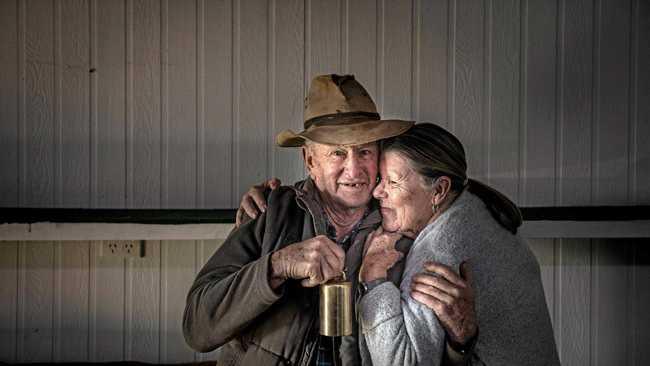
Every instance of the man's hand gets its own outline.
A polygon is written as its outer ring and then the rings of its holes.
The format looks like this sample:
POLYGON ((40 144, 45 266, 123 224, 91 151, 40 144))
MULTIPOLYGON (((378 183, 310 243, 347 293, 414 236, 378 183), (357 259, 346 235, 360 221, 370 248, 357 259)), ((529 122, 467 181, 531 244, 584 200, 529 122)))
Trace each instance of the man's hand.
POLYGON ((255 185, 248 190, 243 196, 236 214, 236 220, 235 227, 239 227, 244 221, 245 215, 247 215, 254 220, 260 212, 265 212, 267 207, 265 194, 264 194, 267 189, 273 190, 281 186, 281 181, 277 178, 272 178, 258 185, 255 185))
POLYGON ((367 248, 359 274, 361 281, 365 283, 378 279, 387 277, 388 270, 393 267, 395 263, 402 259, 403 254, 395 249, 396 242, 401 238, 401 234, 388 232, 384 232, 381 226, 373 232, 367 237, 365 247, 367 248))
POLYGON ((429 273, 424 272, 414 276, 411 285, 411 297, 433 310, 443 326, 451 341, 464 346, 476 335, 478 327, 475 310, 475 298, 472 283, 472 277, 466 262, 460 263, 460 277, 449 267, 439 263, 427 262, 424 267, 429 273))
POLYGON ((345 253, 341 247, 323 235, 321 235, 310 239, 290 245, 272 254, 271 259, 272 270, 270 283, 272 288, 277 288, 287 279, 302 279, 301 286, 308 287, 313 287, 324 283, 330 280, 341 276, 344 268, 345 258, 345 253))

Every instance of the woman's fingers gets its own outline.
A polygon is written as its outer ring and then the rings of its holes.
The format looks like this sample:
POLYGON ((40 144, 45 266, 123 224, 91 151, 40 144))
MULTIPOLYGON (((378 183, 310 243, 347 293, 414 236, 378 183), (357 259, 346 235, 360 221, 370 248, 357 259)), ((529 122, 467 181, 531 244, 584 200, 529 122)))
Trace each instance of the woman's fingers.
POLYGON ((449 267, 443 264, 435 262, 426 262, 424 265, 424 269, 427 271, 438 275, 457 286, 462 288, 466 288, 467 284, 464 280, 449 267))
POLYGON ((458 287, 445 279, 441 277, 421 273, 414 276, 412 282, 414 284, 418 284, 429 287, 434 287, 454 297, 461 297, 463 288, 458 287))
POLYGON ((444 309, 447 305, 441 301, 434 297, 426 293, 420 292, 416 290, 411 290, 411 297, 422 304, 431 309, 435 312, 438 317, 441 314, 446 314, 444 309))
POLYGON ((434 298, 448 305, 452 305, 457 297, 451 295, 435 287, 427 285, 421 283, 417 283, 413 282, 411 285, 411 289, 414 291, 425 294, 434 298))
POLYGON ((376 231, 374 231, 369 238, 370 239, 368 253, 375 252, 379 252, 394 249, 397 241, 401 238, 401 234, 384 232, 383 233, 376 231))

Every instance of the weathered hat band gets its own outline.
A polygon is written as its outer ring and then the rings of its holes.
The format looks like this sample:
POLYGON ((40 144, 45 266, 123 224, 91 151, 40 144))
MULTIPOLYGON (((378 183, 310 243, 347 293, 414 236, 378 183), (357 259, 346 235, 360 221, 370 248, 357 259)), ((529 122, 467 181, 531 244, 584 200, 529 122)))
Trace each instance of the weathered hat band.
POLYGON ((378 113, 368 112, 346 112, 344 113, 339 113, 324 115, 312 118, 304 122, 304 128, 307 129, 317 124, 322 125, 342 125, 359 120, 367 121, 368 120, 380 120, 380 117, 378 113))

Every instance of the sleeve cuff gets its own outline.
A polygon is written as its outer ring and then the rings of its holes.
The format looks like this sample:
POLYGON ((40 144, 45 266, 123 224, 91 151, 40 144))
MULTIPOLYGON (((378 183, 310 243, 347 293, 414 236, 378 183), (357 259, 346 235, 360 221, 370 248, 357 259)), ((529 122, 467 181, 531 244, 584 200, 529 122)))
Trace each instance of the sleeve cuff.
POLYGON ((271 253, 262 257, 258 260, 258 264, 260 268, 258 268, 257 275, 258 279, 255 283, 260 297, 263 302, 273 303, 279 299, 284 295, 284 290, 285 286, 283 285, 277 289, 273 289, 270 285, 270 276, 269 276, 271 269, 271 253))

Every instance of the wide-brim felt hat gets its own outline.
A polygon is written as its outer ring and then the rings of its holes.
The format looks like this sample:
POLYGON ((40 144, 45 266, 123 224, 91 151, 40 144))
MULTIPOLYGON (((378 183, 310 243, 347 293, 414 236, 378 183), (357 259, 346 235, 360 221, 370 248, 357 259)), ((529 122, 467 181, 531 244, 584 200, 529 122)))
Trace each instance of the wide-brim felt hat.
POLYGON ((277 145, 284 147, 298 147, 303 145, 307 140, 322 144, 350 146, 364 144, 399 135, 403 133, 413 126, 414 122, 394 119, 382 120, 377 112, 376 105, 364 87, 351 75, 338 75, 333 74, 317 76, 313 79, 305 102, 304 117, 304 130, 298 133, 288 130, 284 130, 277 135, 277 145))

